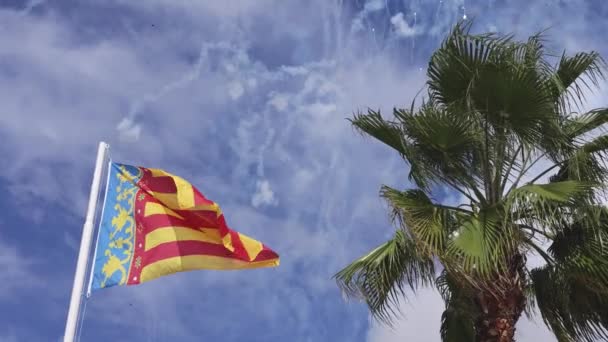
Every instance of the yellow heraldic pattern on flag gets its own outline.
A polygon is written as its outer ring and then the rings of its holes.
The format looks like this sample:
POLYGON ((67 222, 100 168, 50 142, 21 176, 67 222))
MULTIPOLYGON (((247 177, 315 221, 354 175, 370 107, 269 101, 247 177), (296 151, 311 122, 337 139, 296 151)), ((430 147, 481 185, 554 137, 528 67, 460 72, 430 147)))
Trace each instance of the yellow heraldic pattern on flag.
POLYGON ((125 285, 128 278, 128 273, 134 250, 134 236, 135 220, 133 214, 134 201, 138 189, 135 184, 142 174, 139 169, 121 165, 118 173, 110 171, 106 192, 106 205, 103 209, 103 215, 99 233, 95 264, 97 270, 94 270, 92 282, 93 287, 101 288, 116 285, 125 285), (112 201, 107 201, 110 196, 112 201), (111 207, 106 206, 111 203, 111 207))
POLYGON ((226 225, 223 213, 216 203, 207 199, 194 187, 184 179, 161 170, 112 163, 98 240, 92 280, 92 290, 117 285, 133 285, 173 273, 201 269, 248 269, 279 266, 279 256, 259 241, 232 230, 226 225))

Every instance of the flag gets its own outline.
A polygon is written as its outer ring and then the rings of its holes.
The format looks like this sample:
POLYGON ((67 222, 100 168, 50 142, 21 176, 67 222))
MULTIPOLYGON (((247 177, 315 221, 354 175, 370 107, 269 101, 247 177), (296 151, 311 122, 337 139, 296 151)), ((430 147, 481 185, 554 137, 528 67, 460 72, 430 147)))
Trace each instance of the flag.
POLYGON ((279 255, 260 242, 230 229, 219 206, 208 199, 186 180, 161 170, 114 163, 110 163, 108 179, 96 246, 90 288, 94 290, 120 285, 135 285, 178 272, 204 269, 221 270, 272 267, 279 265, 279 255))

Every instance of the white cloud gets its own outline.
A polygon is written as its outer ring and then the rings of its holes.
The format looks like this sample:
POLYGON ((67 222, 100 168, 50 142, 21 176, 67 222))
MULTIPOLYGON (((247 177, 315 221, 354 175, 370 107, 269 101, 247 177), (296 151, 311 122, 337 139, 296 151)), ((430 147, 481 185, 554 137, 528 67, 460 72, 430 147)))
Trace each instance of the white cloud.
POLYGON ((373 29, 368 24, 369 20, 368 16, 372 13, 377 12, 385 8, 385 1, 381 0, 366 0, 363 9, 352 19, 351 24, 351 32, 358 32, 366 29, 367 28, 373 29))
POLYGON ((23 290, 43 286, 41 279, 34 272, 32 268, 35 261, 22 253, 15 247, 8 244, 4 241, 0 239, 0 303, 4 300, 13 300, 23 293, 23 290))
POLYGON ((126 117, 119 122, 116 128, 119 132, 121 138, 125 141, 135 141, 139 140, 141 133, 142 128, 141 124, 135 123, 133 119, 126 117))
POLYGON ((310 71, 304 66, 300 66, 283 66, 282 69, 283 70, 292 76, 303 75, 307 74, 310 71))
POLYGON ((363 23, 363 19, 361 18, 354 18, 351 25, 351 31, 354 32, 359 32, 364 30, 365 29, 365 25, 363 23))
MULTIPOLYGON (((411 340, 418 341, 440 341, 440 333, 441 317, 444 307, 443 300, 437 291, 433 289, 424 289, 419 291, 414 295, 410 293, 408 295, 409 302, 404 301, 399 305, 403 318, 392 328, 374 321, 368 333, 367 342, 398 342, 411 340)), ((555 336, 546 328, 538 316, 539 321, 527 319, 523 314, 516 327, 516 339, 524 341, 556 341, 555 336)))
POLYGON ((316 116, 320 119, 325 118, 332 114, 336 114, 335 113, 337 109, 336 105, 332 103, 324 103, 316 102, 309 105, 311 106, 308 109, 311 115, 316 116))
MULTIPOLYGON (((213 44, 203 44, 200 48, 198 58, 195 64, 178 79, 165 84, 157 90, 150 92, 139 98, 131 104, 131 108, 126 118, 122 122, 126 120, 132 120, 133 117, 139 114, 143 110, 145 106, 153 103, 159 100, 168 94, 182 89, 198 79, 200 76, 203 66, 203 62, 207 56, 208 50, 218 45, 213 44)), ((219 44, 223 47, 225 45, 219 44)))
POLYGON ((230 96, 233 100, 237 100, 238 99, 242 96, 244 92, 244 88, 242 84, 241 83, 237 81, 232 81, 228 86, 228 91, 230 96))
POLYGON ((141 2, 134 3, 127 0, 113 0, 113 2, 123 5, 130 6, 151 11, 154 10, 172 10, 191 15, 199 15, 203 14, 227 18, 235 18, 243 16, 253 16, 269 8, 273 7, 277 0, 261 0, 257 1, 243 0, 235 0, 224 3, 214 2, 193 2, 181 0, 150 0, 145 2, 141 2))
MULTIPOLYGON (((387 51, 372 48, 343 32, 339 20, 350 20, 342 9, 323 0, 304 6, 265 1, 236 1, 224 4, 160 0, 141 2, 114 0, 134 9, 147 20, 156 11, 166 11, 181 21, 152 33, 132 23, 127 40, 114 36, 83 42, 76 29, 54 15, 17 17, 7 10, 0 10, 0 26, 12 35, 0 35, 0 59, 12 63, 7 70, 0 68, 0 130, 10 163, 0 174, 9 183, 13 195, 23 207, 39 209, 39 221, 50 214, 39 202, 57 204, 80 216, 84 210, 97 140, 106 139, 113 145, 113 157, 124 162, 170 168, 185 178, 201 179, 202 190, 221 205, 231 226, 279 250, 284 261, 278 269, 241 273, 199 272, 177 275, 138 287, 108 290, 91 298, 92 321, 124 324, 116 318, 135 313, 142 319, 126 330, 160 340, 181 340, 201 338, 197 331, 203 323, 224 333, 232 331, 217 314, 218 306, 230 317, 250 313, 266 330, 302 338, 315 333, 318 341, 327 327, 310 326, 323 299, 327 316, 347 315, 353 327, 366 324, 364 316, 342 310, 331 275, 349 261, 372 248, 392 232, 385 209, 377 195, 380 184, 407 187, 407 169, 393 153, 379 143, 356 135, 346 120, 354 111, 381 108, 386 116, 393 106, 405 107, 425 81, 415 66, 401 66, 387 51), (293 40, 299 48, 314 41, 329 48, 320 61, 286 66, 273 64, 256 54, 255 44, 293 40), (230 291, 239 305, 232 311, 214 300, 221 291, 230 291), (243 191, 243 184, 250 184, 252 172, 259 180, 254 195, 243 191), (234 100, 246 93, 252 104, 235 111, 234 100), (254 205, 275 205, 276 217, 250 208, 254 205), (221 22, 217 32, 203 26, 221 22), (209 322, 199 323, 198 317, 208 317, 209 322), (324 32, 321 37, 314 36, 321 26, 324 32), (65 189, 71 189, 73 196, 65 196, 65 189)), ((437 320, 442 304, 432 292, 421 291, 408 308, 410 320, 404 321, 398 336, 437 336, 437 320)), ((445 1, 431 27, 440 33, 451 24, 461 0, 445 1)), ((368 1, 354 20, 364 28, 383 12, 383 1, 368 1)), ((379 327, 373 327, 368 337, 394 339, 379 327)), ((414 29, 400 23, 384 22, 400 32, 414 29)), ((59 243, 74 244, 71 235, 58 235, 59 243)), ((521 323, 526 335, 536 328, 521 323)), ((67 227, 78 237, 79 227, 67 227)), ((73 269, 61 271, 70 279, 73 269)), ((501 19, 496 26, 511 27, 501 19)), ((278 51, 278 44, 269 47, 278 51)))
POLYGON ((287 95, 286 94, 276 93, 271 93, 269 101, 268 99, 268 104, 275 108, 275 110, 279 111, 279 112, 283 111, 287 108, 289 99, 287 95))
POLYGON ((279 202, 275 197, 275 195, 271 188, 270 183, 266 179, 257 181, 256 186, 256 191, 252 197, 251 202, 254 207, 259 207, 263 205, 275 205, 279 202))
MULTIPOLYGON (((303 168, 297 170, 294 176, 293 181, 295 188, 294 190, 299 193, 300 192, 304 192, 308 190, 313 185, 313 181, 319 176, 315 174, 318 171, 311 169, 307 169, 303 168)), ((317 166, 317 170, 319 169, 317 166)))
POLYGON ((7 342, 17 342, 19 341, 14 333, 15 332, 8 332, 4 333, 0 333, 0 341, 7 342))
POLYGON ((79 250, 80 244, 80 242, 66 231, 64 231, 64 243, 73 250, 75 251, 79 250))
POLYGON ((257 84, 257 80, 254 78, 249 78, 247 81, 247 86, 252 89, 256 88, 258 83, 257 84))
POLYGON ((413 25, 411 26, 405 21, 403 13, 400 12, 391 17, 390 21, 394 30, 398 37, 411 37, 416 35, 417 33, 416 29, 413 25))
POLYGON ((364 11, 371 12, 378 11, 383 9, 386 3, 382 0, 367 0, 365 3, 364 7, 364 11))
POLYGON ((394 328, 390 328, 384 325, 374 322, 369 330, 367 338, 367 342, 378 342, 423 341, 441 341, 439 331, 441 316, 443 309, 443 301, 438 293, 433 289, 424 289, 419 291, 416 295, 410 294, 409 298, 410 302, 403 301, 399 306, 404 318, 397 323, 394 328))
POLYGON ((23 14, 21 15, 26 15, 30 13, 34 8, 44 4, 47 1, 45 0, 30 0, 25 7, 21 13, 23 14))

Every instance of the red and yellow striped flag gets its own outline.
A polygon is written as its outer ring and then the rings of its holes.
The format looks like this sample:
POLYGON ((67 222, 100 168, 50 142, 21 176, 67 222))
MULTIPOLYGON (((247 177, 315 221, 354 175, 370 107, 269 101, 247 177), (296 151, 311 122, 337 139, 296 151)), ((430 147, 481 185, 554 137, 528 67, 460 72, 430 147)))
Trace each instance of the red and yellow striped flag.
POLYGON ((119 285, 133 285, 178 272, 203 269, 225 270, 232 269, 246 269, 279 266, 279 256, 260 242, 230 229, 219 206, 207 198, 188 182, 181 178, 161 170, 112 163, 108 183, 97 243, 91 288, 96 289, 119 285))

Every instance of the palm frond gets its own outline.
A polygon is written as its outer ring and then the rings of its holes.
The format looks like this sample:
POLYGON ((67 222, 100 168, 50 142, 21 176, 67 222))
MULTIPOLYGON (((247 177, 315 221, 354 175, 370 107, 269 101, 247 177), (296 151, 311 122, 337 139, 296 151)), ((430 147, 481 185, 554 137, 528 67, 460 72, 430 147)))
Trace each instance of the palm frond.
POLYGON ((502 216, 497 208, 485 208, 475 215, 461 221, 459 228, 453 232, 449 241, 444 263, 446 268, 466 274, 480 284, 484 282, 493 274, 502 271, 498 268, 505 266, 504 260, 513 249, 513 240, 515 236, 510 228, 503 225, 502 216))
POLYGON ((442 314, 441 319, 440 331, 442 342, 475 342, 475 322, 468 316, 468 312, 464 312, 453 305, 448 305, 442 314))
POLYGON ((457 26, 430 59, 428 71, 428 84, 431 100, 438 106, 451 107, 450 112, 455 116, 473 115, 485 132, 485 158, 497 163, 501 169, 504 162, 501 152, 506 147, 505 140, 517 141, 545 149, 549 157, 557 160, 560 156, 560 148, 568 144, 568 140, 560 128, 560 112, 556 107, 555 95, 550 80, 557 77, 551 73, 551 68, 543 58, 544 50, 541 34, 537 35, 522 43, 514 41, 512 36, 480 35, 470 35, 464 25, 457 26))
POLYGON ((538 307, 545 321, 554 332, 565 340, 588 341, 594 341, 600 338, 608 338, 608 247, 605 243, 608 239, 608 210, 603 207, 598 207, 601 216, 597 222, 599 226, 592 229, 587 224, 577 221, 562 227, 557 231, 548 251, 557 262, 532 271, 532 280, 534 285, 538 307))
POLYGON ((531 143, 540 141, 544 138, 556 136, 558 132, 558 116, 554 109, 554 102, 550 92, 545 85, 546 81, 535 68, 520 66, 507 66, 503 64, 514 63, 510 60, 502 60, 498 62, 484 65, 477 69, 470 92, 470 97, 475 109, 481 113, 492 127, 508 131, 516 135, 523 141, 531 143))
MULTIPOLYGON (((349 119, 354 127, 361 132, 373 137, 396 150, 402 158, 410 164, 409 178, 415 182, 420 187, 424 189, 428 188, 429 184, 433 182, 432 175, 428 173, 424 164, 419 161, 416 157, 418 153, 415 148, 409 145, 405 138, 404 133, 401 128, 402 124, 384 119, 379 111, 368 110, 368 114, 357 114, 353 119, 349 119)), ((411 113, 401 110, 394 109, 394 116, 402 120, 405 117, 411 115, 411 113)))
POLYGON ((375 318, 387 324, 391 324, 398 313, 396 307, 400 300, 405 294, 406 289, 416 290, 420 286, 427 286, 433 283, 435 274, 434 263, 432 259, 424 255, 416 248, 416 244, 403 231, 398 230, 393 238, 366 255, 353 262, 335 275, 339 286, 347 296, 365 300, 375 318))
POLYGON ((443 342, 471 342, 475 341, 475 317, 477 316, 476 309, 471 293, 464 284, 455 282, 454 278, 449 276, 448 272, 444 269, 441 274, 436 280, 436 286, 443 298, 446 306, 441 318, 440 334, 443 342))
POLYGON ((567 102, 571 101, 580 106, 585 99, 583 86, 589 90, 593 89, 592 85, 597 88, 599 87, 599 81, 604 78, 604 73, 603 68, 606 64, 598 52, 580 52, 570 58, 563 54, 555 72, 558 83, 554 83, 554 94, 567 102))
MULTIPOLYGON (((459 109, 439 106, 431 101, 423 102, 415 115, 401 111, 396 111, 395 116, 401 125, 407 141, 408 152, 407 159, 411 166, 410 175, 413 179, 427 179, 426 185, 446 184, 458 191, 473 202, 483 201, 483 193, 479 190, 481 181, 483 167, 479 162, 483 160, 481 147, 483 136, 482 129, 468 115, 453 115, 459 109)), ((428 186, 422 186, 416 182, 423 190, 429 190, 428 186)))
MULTIPOLYGON (((603 152, 608 146, 608 140, 604 137, 600 137, 584 145, 568 159, 560 164, 561 166, 556 174, 550 177, 550 182, 554 183, 568 180, 572 180, 597 184, 603 184, 608 178, 608 173, 603 160, 603 155, 596 152, 603 152)), ((588 195, 595 195, 591 191, 588 195)))
POLYGON ((470 24, 461 22, 454 27, 451 33, 443 42, 441 46, 431 57, 427 71, 427 75, 429 79, 428 84, 432 98, 439 103, 446 105, 457 103, 466 106, 468 90, 477 68, 481 64, 485 63, 504 50, 511 41, 511 37, 500 38, 495 35, 491 34, 473 36, 469 35, 470 24))
MULTIPOLYGON (((570 209, 581 204, 578 202, 585 198, 596 186, 594 183, 571 180, 563 181, 545 184, 528 184, 515 189, 503 199, 506 210, 511 215, 506 218, 513 222, 518 222, 531 227, 537 227, 545 233, 549 230, 553 230, 562 225, 564 221, 571 213, 570 209)), ((585 212, 590 214, 593 210, 590 208, 585 212)), ((581 210, 586 209, 582 206, 581 210)))
POLYGON ((359 131, 373 137, 396 150, 402 156, 406 154, 403 143, 402 132, 399 126, 393 122, 385 120, 381 115, 379 111, 368 110, 367 114, 356 114, 353 119, 348 119, 359 131))
POLYGON ((529 200, 545 201, 566 202, 574 200, 578 194, 591 190, 595 185, 579 181, 569 180, 565 181, 545 184, 527 184, 516 189, 512 192, 510 197, 505 199, 505 202, 520 200, 524 199, 529 200))
POLYGON ((430 255, 438 255, 442 253, 445 246, 446 238, 454 227, 455 215, 459 213, 466 215, 473 214, 464 209, 456 208, 452 208, 433 203, 423 191, 419 190, 410 190, 402 191, 396 190, 387 186, 383 186, 381 192, 381 197, 385 198, 393 209, 393 218, 399 221, 403 229, 410 233, 415 241, 430 255))
POLYGON ((537 34, 522 42, 515 41, 512 35, 470 34, 471 22, 459 22, 432 56, 427 69, 428 100, 408 110, 394 109, 392 120, 384 119, 376 110, 356 115, 351 121, 356 129, 390 146, 410 165, 409 177, 419 188, 401 191, 383 185, 380 194, 390 205, 393 217, 401 226, 394 238, 340 271, 336 276, 339 285, 348 296, 364 298, 376 319, 390 324, 397 313, 396 305, 406 291, 433 284, 437 286, 446 304, 441 327, 442 341, 472 341, 483 313, 483 298, 492 296, 500 304, 512 300, 516 301, 515 316, 537 304, 544 321, 561 341, 590 341, 608 336, 608 209, 597 205, 601 195, 608 193, 608 136, 595 134, 608 123, 608 108, 600 108, 581 115, 570 110, 571 104, 581 105, 585 91, 596 88, 605 75, 603 59, 596 52, 562 55, 556 67, 547 62, 543 34, 537 34), (470 200, 465 206, 453 207, 434 202, 431 198, 436 186, 449 186, 470 200), (538 252, 548 263, 529 272, 525 267, 525 257, 527 252, 538 252), (533 166, 546 158, 554 164, 538 174, 530 175, 533 166), (437 259, 444 267, 442 275, 434 279, 434 263, 437 259), (550 172, 556 172, 547 185, 535 183, 550 172), (546 251, 541 244, 545 239, 552 244, 546 251), (531 181, 521 187, 520 181, 529 177, 531 181))
POLYGON ((474 146, 480 142, 481 133, 481 127, 475 127, 475 123, 471 118, 464 113, 457 115, 451 110, 447 110, 437 106, 431 102, 424 102, 415 115, 399 115, 400 122, 403 126, 403 130, 408 139, 413 143, 419 145, 427 145, 435 151, 444 155, 443 157, 451 159, 459 159, 471 151, 474 146))
POLYGON ((602 152, 606 152, 608 149, 608 136, 606 135, 602 135, 585 144, 581 147, 582 151, 589 154, 594 153, 602 152))
POLYGON ((608 338, 607 330, 608 326, 608 297, 605 286, 600 291, 588 279, 567 274, 571 269, 564 269, 548 266, 532 270, 531 277, 535 290, 537 304, 543 320, 559 339, 565 341, 587 341, 591 342, 608 338))
POLYGON ((573 139, 577 138, 594 130, 601 127, 608 122, 608 108, 600 108, 588 112, 573 118, 570 118, 564 123, 563 128, 565 132, 569 138, 573 139))

